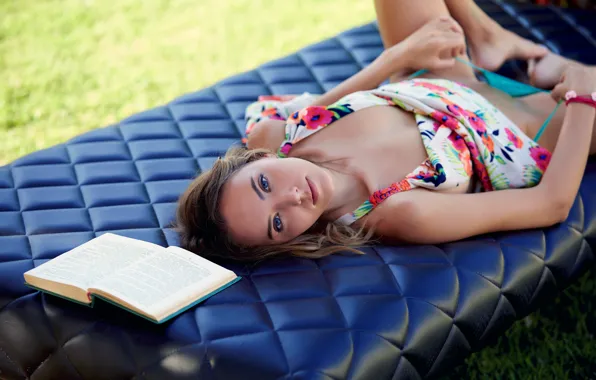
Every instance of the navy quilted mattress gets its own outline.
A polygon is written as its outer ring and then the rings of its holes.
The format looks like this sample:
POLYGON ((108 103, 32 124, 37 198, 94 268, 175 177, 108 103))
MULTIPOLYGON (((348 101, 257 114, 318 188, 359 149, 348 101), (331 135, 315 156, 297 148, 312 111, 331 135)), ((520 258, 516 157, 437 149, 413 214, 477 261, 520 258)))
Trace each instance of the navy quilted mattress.
MULTIPOLYGON (((244 108, 260 94, 320 93, 336 85, 373 60, 383 49, 376 25, 372 22, 194 93, 181 96, 170 103, 130 117, 113 126, 97 129, 57 146, 27 155, 0 169, 0 378, 5 379, 322 379, 415 379, 440 376, 500 335, 516 321, 555 297, 593 263, 596 232, 596 163, 589 164, 577 199, 566 222, 548 229, 489 235, 438 246, 374 246, 362 257, 336 255, 322 260, 282 259, 251 266, 223 263, 245 279, 164 325, 155 325, 101 301, 92 309, 28 289, 23 283, 24 272, 102 233, 112 232, 165 245, 177 245, 177 236, 167 227, 174 215, 177 197, 197 172, 209 168, 214 159, 242 137, 244 108)), ((596 30, 594 14, 486 0, 479 2, 502 26, 540 42, 563 55, 596 65, 596 30)), ((508 65, 503 72, 514 76, 514 66, 508 65)))

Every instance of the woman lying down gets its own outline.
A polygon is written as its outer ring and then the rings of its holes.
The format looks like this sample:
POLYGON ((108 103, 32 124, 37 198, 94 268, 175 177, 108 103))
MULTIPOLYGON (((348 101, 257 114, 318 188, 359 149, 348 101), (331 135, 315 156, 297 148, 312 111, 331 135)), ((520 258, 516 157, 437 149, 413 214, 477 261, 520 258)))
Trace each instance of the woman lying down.
POLYGON ((354 251, 371 239, 387 243, 436 244, 492 232, 547 227, 565 220, 575 199, 589 155, 596 152, 596 141, 593 137, 596 111, 596 69, 571 62, 501 28, 470 0, 436 0, 425 2, 379 0, 375 2, 381 35, 386 49, 377 59, 360 72, 321 96, 258 102, 248 107, 248 148, 234 148, 194 180, 179 201, 177 220, 182 246, 204 256, 220 256, 241 260, 257 260, 283 253, 315 258, 346 250, 354 251), (481 67, 495 69, 509 58, 531 59, 530 74, 533 84, 553 90, 522 96, 502 85, 496 87, 478 79, 468 64, 470 58, 481 67), (538 131, 560 99, 564 101, 537 142, 538 131), (408 74, 423 68, 429 72, 410 80, 408 74), (469 46, 471 57, 464 55, 469 46), (389 77, 391 83, 380 86, 389 77), (464 31, 469 40, 466 48, 464 31))

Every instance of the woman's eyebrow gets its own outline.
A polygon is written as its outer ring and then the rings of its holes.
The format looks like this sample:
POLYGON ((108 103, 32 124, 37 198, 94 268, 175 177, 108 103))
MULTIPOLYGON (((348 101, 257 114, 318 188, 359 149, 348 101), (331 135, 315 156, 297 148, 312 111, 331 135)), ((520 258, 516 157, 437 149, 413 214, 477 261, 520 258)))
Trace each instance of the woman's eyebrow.
MULTIPOLYGON (((259 190, 255 182, 253 177, 251 177, 251 186, 255 192, 261 200, 265 200, 264 194, 259 190)), ((272 231, 271 215, 270 217, 269 215, 267 229, 267 234, 270 240, 273 240, 272 231)))
POLYGON ((254 180, 255 179, 251 177, 251 185, 253 189, 258 196, 261 200, 265 200, 265 198, 261 191, 258 188, 254 180))

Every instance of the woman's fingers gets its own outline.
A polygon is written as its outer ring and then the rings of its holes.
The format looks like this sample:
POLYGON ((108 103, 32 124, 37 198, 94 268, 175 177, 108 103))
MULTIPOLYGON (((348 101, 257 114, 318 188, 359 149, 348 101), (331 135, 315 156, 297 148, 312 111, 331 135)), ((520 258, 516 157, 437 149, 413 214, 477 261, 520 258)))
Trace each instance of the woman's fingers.
POLYGON ((454 21, 451 25, 450 29, 455 32, 459 34, 464 34, 464 32, 462 28, 458 23, 454 21))
POLYGON ((528 62, 527 73, 530 78, 533 78, 534 72, 536 65, 536 60, 534 59, 529 59, 528 62))
POLYGON ((444 16, 437 19, 433 22, 437 27, 443 30, 450 30, 454 32, 462 34, 464 33, 462 27, 452 18, 448 16, 444 16))
POLYGON ((456 62, 455 58, 464 54, 465 54, 465 39, 462 35, 451 32, 445 34, 436 40, 431 54, 435 57, 431 61, 433 64, 431 69, 446 69, 454 66, 456 62))
POLYGON ((567 91, 567 87, 566 83, 562 82, 555 86, 551 92, 551 97, 557 102, 563 99, 567 91))
POLYGON ((559 82, 553 89, 551 93, 552 98, 556 101, 559 101, 564 99, 565 95, 570 88, 570 84, 568 80, 567 72, 570 66, 566 66, 568 67, 563 72, 560 77, 559 82))
POLYGON ((465 39, 463 35, 452 33, 447 33, 441 37, 437 42, 439 49, 443 51, 450 51, 452 52, 451 56, 453 57, 458 55, 462 55, 466 47, 465 43, 465 39))
POLYGON ((450 68, 454 66, 456 62, 457 61, 453 58, 437 58, 434 65, 433 70, 438 70, 450 68))
POLYGON ((450 17, 444 17, 435 19, 413 34, 407 39, 412 60, 416 61, 416 66, 421 66, 427 69, 440 69, 452 67, 456 62, 455 58, 459 56, 465 55, 466 49, 465 39, 463 31, 460 25, 450 17))

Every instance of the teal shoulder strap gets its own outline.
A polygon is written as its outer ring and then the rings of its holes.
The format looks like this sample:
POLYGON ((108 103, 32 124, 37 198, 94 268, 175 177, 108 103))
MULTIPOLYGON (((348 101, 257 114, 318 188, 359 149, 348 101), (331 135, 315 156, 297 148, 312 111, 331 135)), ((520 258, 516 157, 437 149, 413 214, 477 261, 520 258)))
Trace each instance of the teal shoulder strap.
POLYGON ((426 69, 422 69, 420 70, 419 70, 409 76, 408 75, 408 79, 413 79, 428 72, 428 70, 426 69))
MULTIPOLYGON (((521 97, 548 91, 520 82, 490 71, 481 68, 463 59, 456 57, 457 60, 481 72, 485 78, 487 83, 492 87, 502 91, 513 97, 521 97)), ((559 107, 562 102, 560 101, 549 115, 539 130, 534 138, 534 141, 538 141, 547 126, 555 115, 559 107)), ((409 76, 408 79, 413 79, 429 71, 425 69, 421 69, 409 76)))
POLYGON ((548 125, 555 115, 559 107, 563 102, 563 100, 559 101, 540 128, 537 133, 533 140, 537 142, 541 136, 548 125))
POLYGON ((487 70, 479 67, 466 60, 456 57, 457 60, 481 72, 484 76, 488 84, 508 94, 513 97, 521 97, 547 91, 509 78, 487 70))
MULTIPOLYGON (((498 89, 508 94, 513 97, 521 97, 530 95, 541 92, 548 92, 546 91, 532 86, 483 69, 475 65, 468 61, 459 58, 455 58, 459 61, 481 72, 490 86, 498 89)), ((410 75, 407 79, 412 79, 429 72, 425 68, 410 75)))

